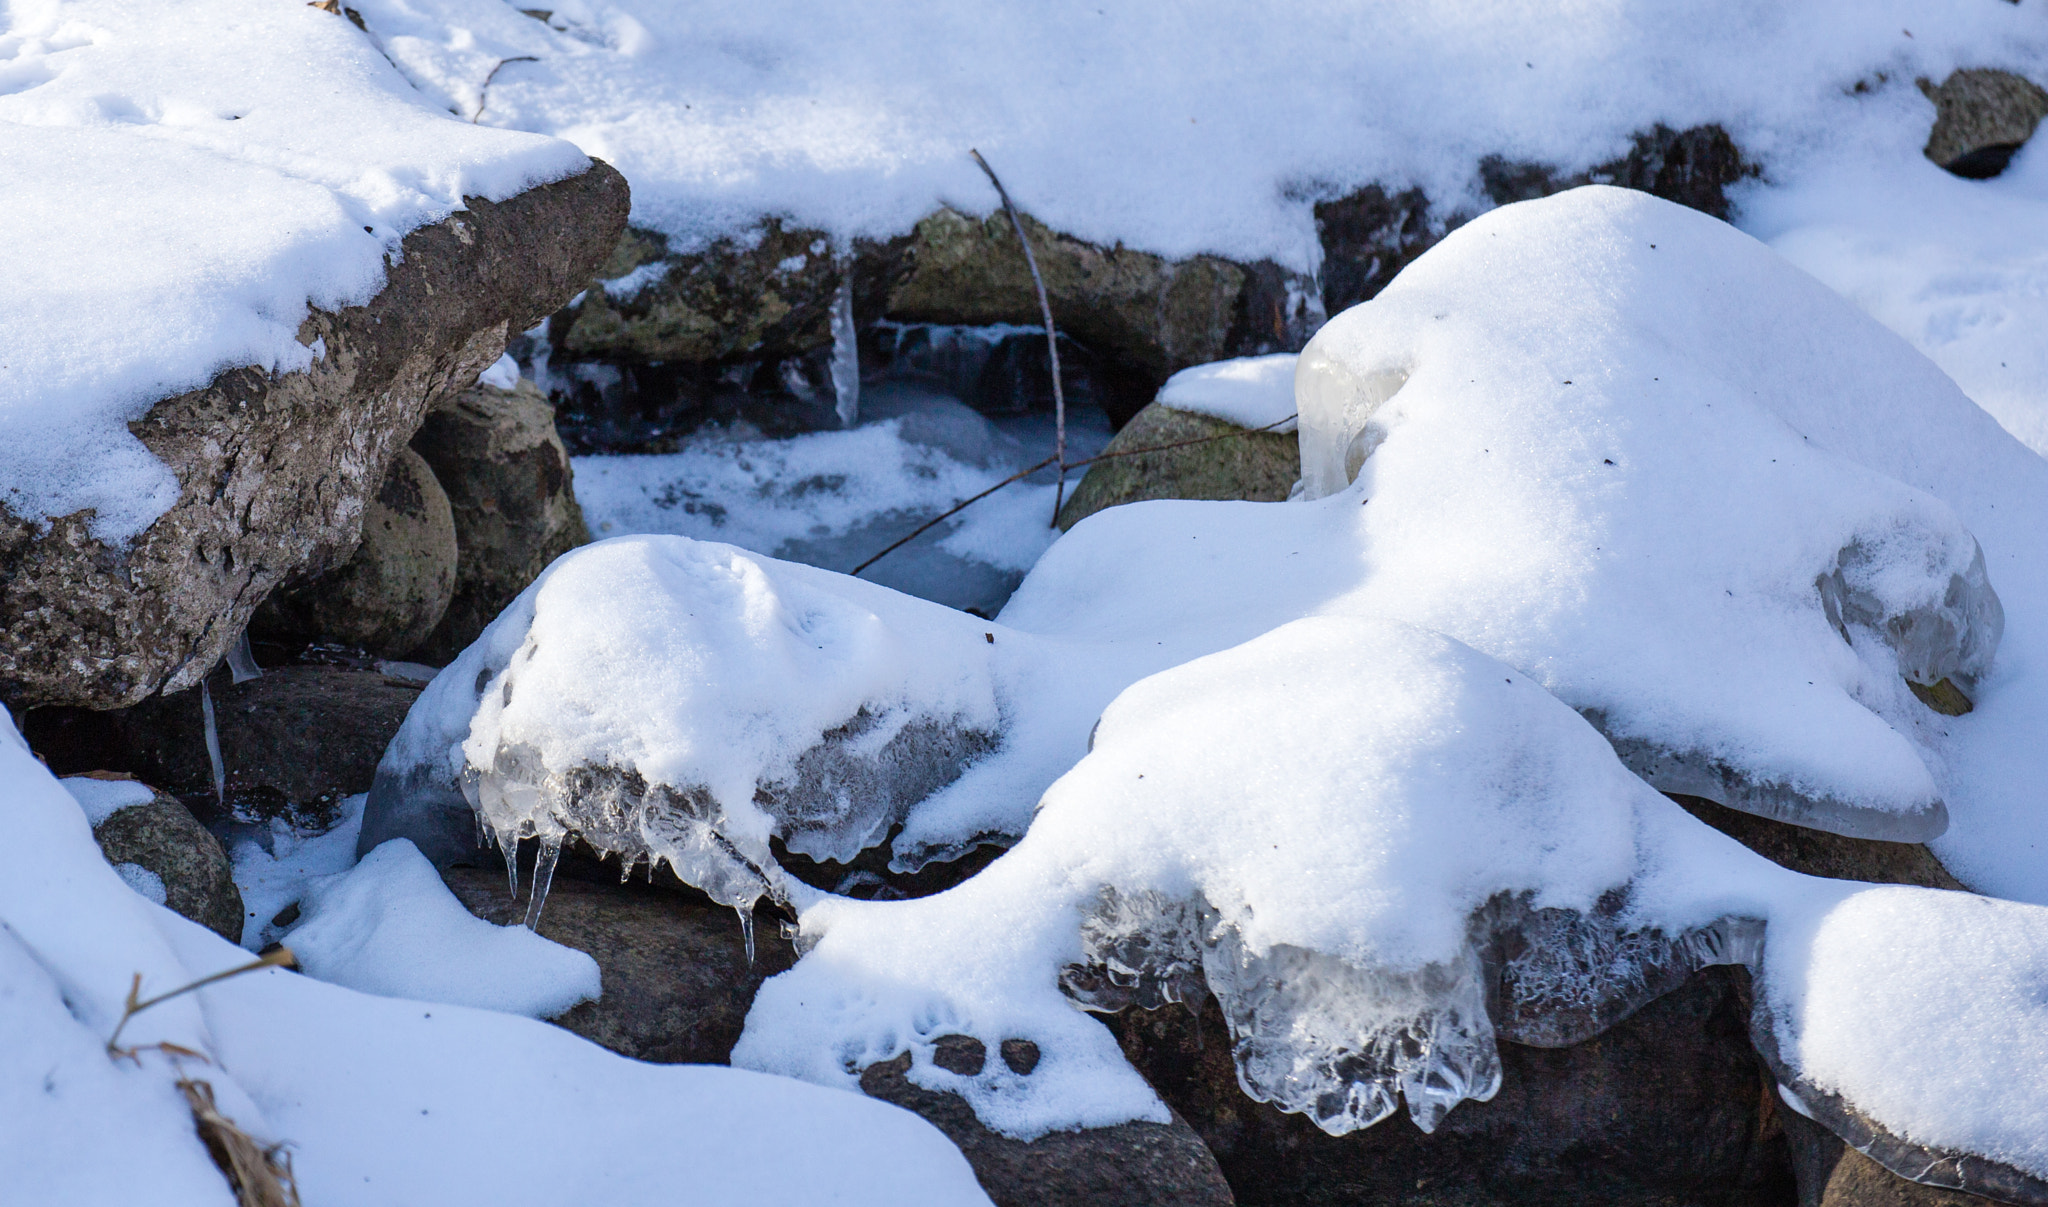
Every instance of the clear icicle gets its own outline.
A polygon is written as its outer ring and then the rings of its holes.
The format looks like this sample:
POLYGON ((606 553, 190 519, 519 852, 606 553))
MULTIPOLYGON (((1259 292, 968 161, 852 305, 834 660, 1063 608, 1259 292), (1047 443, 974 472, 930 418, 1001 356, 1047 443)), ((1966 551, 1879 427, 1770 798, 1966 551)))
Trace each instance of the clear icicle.
POLYGON ((225 769, 218 734, 215 708, 206 682, 203 678, 200 685, 203 722, 204 741, 209 760, 213 786, 218 804, 225 809, 225 769))
POLYGON ((234 683, 238 685, 262 677, 263 672, 255 659, 246 630, 238 638, 227 654, 226 661, 230 669, 234 683))
POLYGON ((558 834, 542 837, 532 878, 531 893, 523 924, 530 930, 536 929, 550 887, 553 873, 561 851, 562 839, 558 834))
POLYGON ((860 378, 856 331, 852 302, 852 266, 849 260, 843 265, 841 282, 835 295, 831 317, 833 345, 830 367, 830 375, 835 394, 837 414, 843 427, 852 427, 859 417, 860 378))
POLYGON ((735 907, 740 921, 747 960, 751 969, 755 961, 756 951, 754 922, 751 910, 747 908, 735 907))

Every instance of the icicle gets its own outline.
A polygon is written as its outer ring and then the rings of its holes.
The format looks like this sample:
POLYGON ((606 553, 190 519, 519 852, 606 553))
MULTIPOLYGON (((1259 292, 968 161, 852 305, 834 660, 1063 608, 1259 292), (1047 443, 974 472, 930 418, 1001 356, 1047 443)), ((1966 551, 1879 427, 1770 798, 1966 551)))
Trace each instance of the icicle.
POLYGON ((748 963, 751 969, 755 961, 755 934, 751 908, 735 907, 740 921, 748 963))
POLYGON ((850 260, 843 264, 841 282, 835 296, 831 319, 833 346, 830 368, 830 375, 836 397, 836 412, 843 427, 852 427, 857 420, 859 411, 860 378, 856 330, 852 304, 852 265, 850 260))
POLYGON ((532 881, 531 893, 524 921, 526 929, 536 930, 562 845, 562 836, 550 835, 541 838, 532 881))
POLYGON ((200 684, 203 719, 204 741, 209 759, 213 785, 217 803, 225 810, 225 770, 218 734, 215 710, 206 681, 202 679, 200 684))
POLYGON ((245 630, 229 650, 226 659, 232 675, 233 683, 238 685, 261 677, 263 672, 255 660, 248 636, 245 630))

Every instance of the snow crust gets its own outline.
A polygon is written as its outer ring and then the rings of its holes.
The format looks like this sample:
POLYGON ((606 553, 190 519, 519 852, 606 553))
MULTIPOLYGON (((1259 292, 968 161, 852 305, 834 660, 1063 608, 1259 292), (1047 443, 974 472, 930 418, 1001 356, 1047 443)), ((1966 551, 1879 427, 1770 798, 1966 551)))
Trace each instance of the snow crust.
POLYGON ((426 107, 370 41, 344 18, 284 0, 195 0, 139 5, 100 0, 20 0, 0 17, 0 201, 11 231, 0 267, 0 453, 0 499, 13 514, 36 520, 93 508, 92 534, 113 543, 132 538, 177 499, 177 481, 125 426, 159 399, 203 386, 219 371, 246 364, 283 372, 308 367, 316 353, 297 341, 309 305, 330 309, 370 300, 404 234, 462 207, 466 195, 496 200, 584 169, 589 161, 570 143, 456 122, 426 107))
POLYGON ((2048 34, 2024 7, 1826 0, 1614 4, 1595 10, 1550 0, 1489 0, 1420 10, 1400 3, 1318 4, 1281 13, 1226 4, 1061 4, 1025 9, 966 10, 933 0, 828 9, 788 0, 706 11, 647 0, 568 0, 542 22, 494 0, 366 0, 359 8, 401 70, 450 109, 488 124, 558 134, 617 165, 634 185, 635 222, 688 242, 739 230, 769 213, 846 238, 897 235, 942 203, 982 215, 996 203, 966 152, 981 149, 1025 211, 1077 237, 1177 256, 1204 251, 1313 271, 1318 257, 1311 203, 1372 183, 1421 186, 1443 209, 1483 210, 1475 170, 1490 153, 1577 171, 1621 156, 1635 131, 1719 122, 1771 172, 1866 118, 1863 80, 1924 137, 1932 112, 1911 81, 1962 66, 2001 66, 2048 75, 2048 34))
POLYGON ((201 1144, 174 1080, 181 1074, 210 1082, 222 1112, 263 1141, 290 1141, 301 1195, 309 1202, 379 1205, 399 1200, 547 1204, 592 1197, 644 1199, 673 1192, 677 1168, 688 1169, 693 1192, 718 1201, 987 1204, 965 1161, 938 1131, 909 1113, 879 1102, 736 1069, 632 1063, 548 1025, 509 1015, 365 995, 278 969, 242 975, 137 1014, 121 1038, 138 1049, 135 1061, 111 1059, 104 1048, 135 972, 147 994, 247 961, 246 953, 130 891, 99 854, 80 809, 0 718, 0 812, 10 836, 38 854, 0 882, 0 1061, 0 1151, 14 1192, 32 1201, 88 1205, 143 1202, 227 1207, 234 1199, 201 1144), (530 1129, 586 1159, 575 1161, 449 1160, 451 1153, 489 1154, 530 1129), (202 1060, 151 1046, 167 1042, 202 1054, 202 1060))
POLYGON ((498 926, 472 915, 443 884, 438 873, 410 842, 399 838, 376 848, 348 871, 312 888, 302 904, 302 919, 284 937, 309 976, 369 993, 550 1018, 583 1001, 597 999, 601 990, 598 966, 589 955, 550 941, 521 925, 498 926))
POLYGON ((1267 429, 1279 432, 1295 432, 1294 376, 1297 354, 1280 353, 1263 356, 1240 358, 1190 367, 1173 374, 1160 389, 1154 401, 1169 408, 1216 417, 1249 429, 1267 429))

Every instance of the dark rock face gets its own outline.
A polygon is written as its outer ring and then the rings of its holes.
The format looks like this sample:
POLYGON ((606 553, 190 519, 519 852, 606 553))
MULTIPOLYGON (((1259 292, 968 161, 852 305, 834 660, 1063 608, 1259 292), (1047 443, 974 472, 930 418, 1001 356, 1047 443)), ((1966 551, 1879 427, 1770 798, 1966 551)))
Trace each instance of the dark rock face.
POLYGON ((1918 85, 1936 106, 1937 116, 1924 151, 1926 157, 1957 176, 1984 180, 2002 174, 2013 156, 2048 114, 2048 90, 2018 75, 1993 69, 1967 69, 1954 72, 1938 86, 1923 78, 1918 85))
MULTIPOLYGON (((860 1087, 869 1095, 913 1111, 942 1130, 964 1153, 984 1189, 998 1207, 1218 1207, 1235 1202, 1215 1159, 1187 1123, 1177 1117, 1171 1124, 1133 1122, 1106 1128, 1050 1133, 1027 1143, 985 1129, 961 1097, 916 1086, 907 1077, 911 1059, 907 1053, 863 1070, 860 1087)), ((940 1059, 965 1076, 980 1071, 986 1055, 980 1042, 962 1036, 939 1039, 940 1059)), ((1020 1053, 1011 1068, 1023 1062, 1020 1053)))
POLYGON ((1428 1136, 1399 1116, 1342 1137, 1328 1136, 1306 1119, 1251 1100, 1239 1089, 1223 1018, 1211 999, 1198 1019, 1183 1008, 1125 1012, 1109 1019, 1132 1063, 1208 1143, 1241 1203, 1311 1207, 1325 1204, 1534 1205, 1627 1204, 1687 1205, 1792 1204, 1795 1192, 1775 1094, 1747 1040, 1748 993, 1745 973, 1715 966, 1591 1041, 1554 1050, 1503 1043, 1504 1084, 1492 1101, 1462 1103, 1428 1136))
POLYGON ((328 641, 364 649, 387 658, 403 658, 411 654, 441 622, 456 589, 458 557, 457 534, 449 499, 427 462, 409 448, 397 450, 378 493, 366 509, 360 546, 345 565, 314 582, 272 595, 259 609, 254 626, 256 633, 307 642, 328 641))
POLYGON ((111 708, 133 704, 155 691, 188 689, 219 661, 266 596, 288 578, 318 576, 346 561, 357 545, 368 501, 434 401, 468 386, 502 351, 507 337, 561 306, 616 244, 630 202, 624 178, 600 162, 588 171, 496 203, 472 198, 467 209, 407 236, 382 292, 367 305, 311 314, 299 330, 302 342, 326 351, 308 370, 276 376, 253 366, 224 371, 206 387, 156 403, 130 430, 178 476, 180 500, 124 550, 92 539, 86 514, 56 517, 47 528, 0 508, 0 695, 19 708, 49 703, 111 708))
MULTIPOLYGON (((1123 418, 1144 405, 1171 373, 1191 365, 1237 356, 1299 349, 1322 321, 1314 283, 1269 263, 1246 265, 1207 255, 1176 261, 1122 247, 1102 248, 1045 227, 1026 215, 1024 221, 1059 330, 1093 351, 1124 400, 1123 418)), ((980 221, 945 208, 920 221, 901 256, 906 269, 887 297, 886 316, 900 321, 948 324, 1039 323, 1039 307, 1027 265, 1007 216, 998 210, 980 221)))
POLYGON ((1797 1179, 1799 1207, 1981 1207, 1998 1201, 1951 1189, 1924 1185, 1897 1176, 1864 1154, 1848 1147, 1840 1138, 1821 1125, 1787 1109, 1782 1116, 1797 1179))
POLYGON ((1671 798, 1703 821, 1773 861, 1792 870, 1823 877, 1956 890, 1965 889, 1923 844, 1852 838, 1745 813, 1697 797, 1676 795, 1671 798))
MULTIPOLYGON (((340 797, 369 790, 378 760, 422 687, 369 670, 313 665, 275 667, 256 679, 234 686, 224 673, 211 681, 231 819, 245 821, 281 816, 307 832, 329 828, 340 797)), ((84 765, 132 773, 192 800, 211 800, 211 766, 205 746, 200 692, 154 698, 121 713, 75 716, 30 714, 30 739, 61 773, 84 765)))
POLYGON ((451 601, 430 636, 413 651, 415 657, 443 666, 478 636, 484 627, 557 556, 589 541, 589 533, 574 495, 568 453, 556 431, 552 408, 531 382, 522 379, 513 391, 479 384, 429 414, 412 445, 447 491, 457 555, 451 601))
MULTIPOLYGON (((1549 166, 1490 157, 1479 164, 1480 182, 1491 200, 1500 205, 1542 197, 1590 183, 1637 189, 1725 220, 1728 212, 1726 188, 1754 172, 1726 132, 1714 124, 1677 131, 1660 124, 1635 137, 1629 154, 1581 173, 1562 175, 1549 166)), ((1316 204, 1315 216, 1325 258, 1322 270, 1324 308, 1332 315, 1373 297, 1405 266, 1470 216, 1455 214, 1442 216, 1443 231, 1434 231, 1428 197, 1414 188, 1394 195, 1374 184, 1340 199, 1316 204)))
POLYGON ((105 819, 93 832, 109 864, 136 863, 161 879, 166 890, 165 907, 220 934, 231 943, 240 943, 244 919, 243 903, 232 877, 231 865, 218 840, 200 824, 180 801, 159 791, 150 802, 121 809, 105 819))
MULTIPOLYGON (((655 887, 565 878, 558 873, 544 906, 537 930, 544 937, 589 954, 599 964, 604 992, 597 1001, 581 1003, 552 1022, 631 1058, 661 1063, 728 1063, 760 983, 793 965, 796 953, 764 912, 755 928, 755 958, 749 963, 743 932, 735 912, 696 894, 655 887)), ((503 868, 447 868, 443 880, 473 914, 504 926, 524 917, 525 901, 511 897, 503 868)))
POLYGON ((1090 465, 1056 520, 1063 531, 1098 511, 1119 504, 1150 499, 1183 499, 1283 501, 1300 475, 1299 444, 1294 433, 1247 432, 1226 420, 1175 410, 1153 402, 1123 427, 1104 450, 1104 456, 1177 444, 1158 452, 1120 456, 1090 465))

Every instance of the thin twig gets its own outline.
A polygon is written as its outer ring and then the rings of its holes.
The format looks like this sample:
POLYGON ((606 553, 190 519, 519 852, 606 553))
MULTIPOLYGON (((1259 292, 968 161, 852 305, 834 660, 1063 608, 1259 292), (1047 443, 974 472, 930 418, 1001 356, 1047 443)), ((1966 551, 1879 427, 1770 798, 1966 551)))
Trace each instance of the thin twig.
POLYGON ((254 961, 204 977, 178 988, 145 1000, 138 1000, 142 977, 139 972, 135 974, 124 1007, 124 1012, 107 1044, 109 1054, 119 1055, 118 1040, 128 1021, 137 1014, 160 1003, 211 984, 245 973, 269 967, 296 967, 296 957, 288 947, 278 946, 260 956, 254 961))
MULTIPOLYGON (((1057 456, 1045 459, 958 503, 883 549, 850 571, 850 575, 856 576, 892 552, 976 502, 1056 461, 1057 456)), ((1065 468, 1084 468, 1096 462, 1169 450, 1269 431, 1299 418, 1295 413, 1256 429, 1244 429, 1135 449, 1104 452, 1090 458, 1070 464, 1065 468)))
POLYGON ((1051 527, 1056 526, 1058 513, 1063 505, 1065 471, 1071 467, 1065 461, 1065 413, 1062 381, 1057 349, 1057 335, 1046 290, 1029 240, 1019 214, 995 172, 975 148, 969 152, 995 188, 1022 247, 1035 289, 1048 342, 1048 354, 1055 405, 1056 431, 1054 461, 1060 467, 1051 527))

